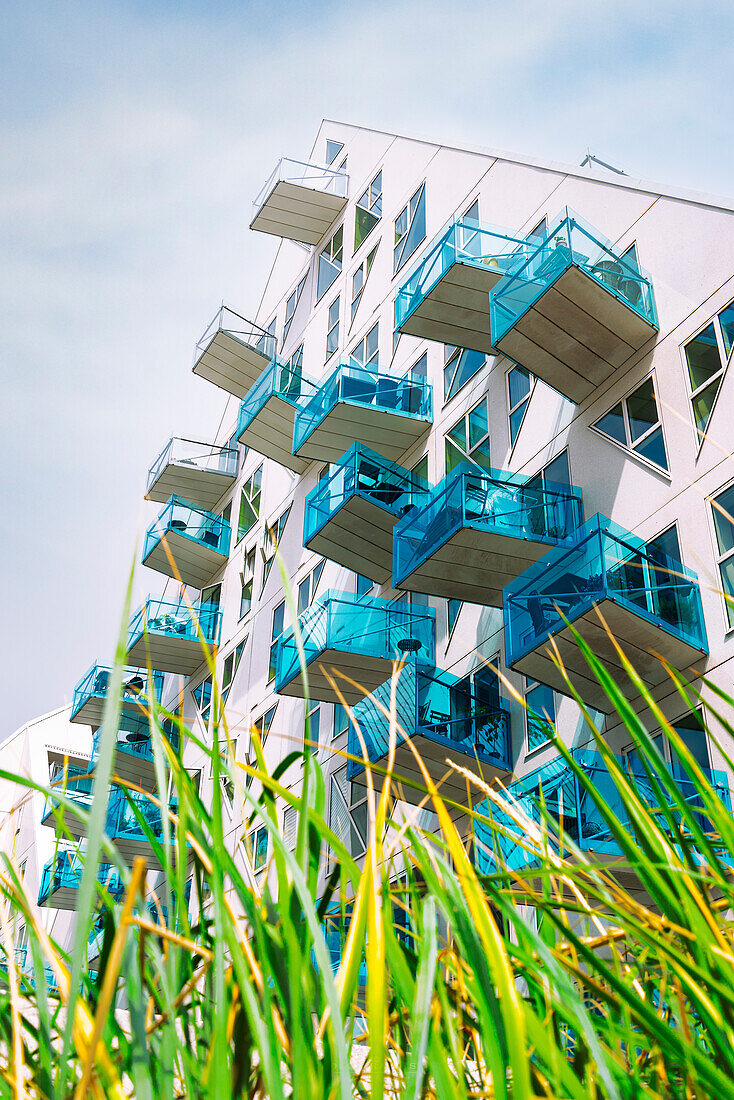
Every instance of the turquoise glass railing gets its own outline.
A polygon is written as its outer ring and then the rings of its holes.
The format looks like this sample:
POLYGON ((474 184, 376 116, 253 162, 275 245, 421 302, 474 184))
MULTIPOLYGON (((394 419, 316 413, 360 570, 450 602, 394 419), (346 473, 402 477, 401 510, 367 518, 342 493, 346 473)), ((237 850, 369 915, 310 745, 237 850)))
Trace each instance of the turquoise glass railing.
MULTIPOLYGON (((386 659, 400 659, 411 656, 430 665, 435 665, 435 610, 427 607, 413 608, 403 603, 329 590, 309 607, 299 618, 298 623, 307 665, 327 649, 386 659)), ((294 630, 292 626, 282 634, 277 647, 275 689, 278 693, 300 672, 300 666, 294 630)))
MULTIPOLYGON (((49 787, 58 789, 66 797, 72 800, 88 810, 91 805, 93 793, 93 777, 89 774, 92 766, 91 762, 79 765, 55 763, 52 768, 49 781, 49 787)), ((46 798, 42 821, 46 821, 52 813, 60 804, 59 799, 51 795, 46 798)))
POLYGON ((430 491, 414 510, 397 522, 394 531, 394 584, 400 584, 459 530, 465 528, 497 535, 553 545, 569 539, 583 521, 582 490, 566 485, 557 484, 502 471, 487 472, 463 462, 430 491))
MULTIPOLYGON (((43 869, 37 904, 42 904, 58 890, 63 888, 76 890, 80 887, 83 869, 83 860, 76 851, 61 849, 56 853, 56 857, 48 862, 43 869)), ((124 884, 116 868, 108 864, 100 864, 97 873, 97 879, 113 897, 120 897, 124 892, 124 884)))
POLYGON ((308 543, 341 508, 354 496, 361 496, 398 518, 424 499, 429 491, 429 485, 425 480, 358 443, 354 443, 338 461, 331 466, 329 472, 308 495, 305 502, 304 545, 308 543))
MULTIPOLYGON (((154 757, 149 721, 145 716, 126 715, 122 714, 120 721, 116 741, 116 751, 139 757, 152 761, 154 757)), ((170 743, 174 751, 178 751, 180 738, 177 725, 165 719, 162 724, 162 731, 170 743)), ((95 731, 93 738, 90 768, 94 765, 98 758, 99 744, 102 732, 100 728, 95 731)))
POLYGON ((458 219, 447 227, 428 247, 398 290, 395 303, 395 328, 400 329, 455 263, 459 263, 503 274, 521 262, 535 244, 495 227, 482 225, 469 219, 458 219))
POLYGON ((173 494, 147 531, 144 543, 142 559, 144 562, 166 534, 173 533, 205 546, 225 556, 229 553, 231 530, 229 522, 220 515, 197 506, 173 494))
POLYGON ((402 377, 386 373, 375 366, 363 366, 351 361, 339 364, 304 405, 298 408, 295 416, 293 450, 296 455, 313 431, 321 424, 338 403, 343 402, 407 416, 430 423, 432 419, 432 387, 427 381, 407 375, 402 377))
MULTIPOLYGON (((143 825, 138 821, 133 808, 128 800, 127 794, 154 836, 160 840, 163 836, 163 826, 160 808, 144 794, 136 791, 125 791, 120 788, 113 788, 110 793, 105 830, 110 837, 116 840, 130 840, 148 843, 143 825)), ((170 802, 169 808, 172 812, 177 813, 177 802, 170 802)), ((174 823, 169 823, 172 832, 174 823)))
MULTIPOLYGON (((74 718, 88 701, 92 699, 105 700, 112 672, 112 667, 95 663, 91 667, 75 687, 70 718, 74 718)), ((124 669, 123 674, 121 698, 123 703, 135 704, 144 708, 149 707, 147 673, 136 669, 124 669)), ((153 675, 152 687, 156 700, 160 701, 164 678, 163 673, 155 671, 153 675)))
MULTIPOLYGON (((579 848, 619 858, 621 851, 595 801, 586 791, 564 759, 557 756, 545 765, 511 784, 507 788, 508 801, 535 824, 547 829, 551 850, 557 850, 564 840, 579 848)), ((475 822, 476 858, 478 869, 483 873, 494 873, 505 867, 517 871, 537 865, 537 851, 527 850, 517 841, 524 839, 526 829, 496 807, 482 803, 477 808, 478 817, 475 822), (480 818, 488 816, 514 836, 502 837, 480 818)), ((598 793, 626 830, 632 833, 633 829, 616 785, 600 754, 592 751, 580 751, 575 755, 598 793)), ((615 760, 645 803, 650 806, 653 819, 667 832, 671 831, 642 762, 619 757, 615 760)), ((679 788, 683 801, 693 810, 704 807, 700 795, 680 762, 667 765, 679 788)), ((731 808, 730 794, 725 772, 703 768, 706 778, 727 809, 731 808)), ((703 832, 711 835, 712 823, 702 812, 696 819, 703 832)), ((682 813, 676 809, 672 814, 677 826, 683 824, 682 813)), ((672 805, 672 797, 665 791, 666 804, 672 805)))
MULTIPOLYGON (((406 736, 423 736, 436 743, 504 771, 511 771, 510 714, 496 699, 490 702, 474 696, 466 684, 448 672, 406 664, 400 673, 396 687, 395 712, 398 743, 406 736)), ((389 742, 389 721, 381 707, 390 714, 392 683, 388 681, 373 693, 373 697, 364 699, 352 709, 353 721, 357 723, 370 762, 375 763, 387 757, 389 742)), ((348 752, 356 757, 363 758, 364 754, 360 737, 350 722, 348 752)), ((364 764, 349 760, 347 777, 351 780, 364 769, 364 764)))
POLYGON ((223 447, 193 441, 173 436, 167 443, 149 470, 145 491, 150 491, 168 465, 181 465, 207 473, 220 473, 229 477, 236 477, 238 466, 238 452, 237 448, 223 447))
POLYGON ((709 652, 697 575, 660 551, 648 552, 644 542, 598 513, 576 532, 571 546, 553 549, 506 587, 503 594, 506 657, 509 667, 566 627, 565 619, 572 623, 604 600, 610 600, 704 653, 709 652))
POLYGON ((288 362, 284 362, 274 358, 241 402, 238 418, 237 435, 238 440, 261 411, 271 397, 276 396, 295 406, 305 403, 315 392, 317 388, 316 383, 303 374, 302 370, 288 362))
POLYGON ((577 267, 656 329, 658 322, 652 285, 649 275, 629 256, 622 254, 567 207, 551 226, 546 237, 541 240, 535 239, 527 254, 520 257, 490 293, 490 320, 493 342, 497 343, 516 325, 518 321, 561 275, 572 266, 577 267))
POLYGON ((339 197, 347 198, 349 183, 349 175, 342 170, 283 157, 279 160, 275 168, 253 202, 252 220, 253 222, 280 181, 339 197))
POLYGON ((159 598, 149 597, 134 614, 131 620, 128 634, 127 647, 129 651, 146 631, 151 635, 171 635, 184 640, 199 640, 197 625, 201 632, 205 643, 209 645, 218 645, 221 623, 221 613, 216 606, 205 604, 194 604, 191 611, 186 604, 169 602, 159 598))

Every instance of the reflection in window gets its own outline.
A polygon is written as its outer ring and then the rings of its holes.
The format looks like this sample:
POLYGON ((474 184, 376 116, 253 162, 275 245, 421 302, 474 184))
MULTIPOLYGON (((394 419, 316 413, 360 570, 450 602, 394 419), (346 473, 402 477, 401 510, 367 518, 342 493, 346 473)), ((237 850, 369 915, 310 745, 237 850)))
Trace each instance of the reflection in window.
POLYGON ((376 322, 362 340, 355 346, 350 355, 351 360, 363 366, 373 365, 376 366, 378 361, 379 343, 379 322, 376 322))
POLYGON ((508 372, 508 410, 510 443, 513 447, 519 432, 528 406, 533 384, 533 379, 529 372, 522 367, 516 366, 508 372))
POLYGON ((704 436, 711 414, 731 353, 734 342, 734 302, 723 310, 694 338, 684 347, 695 424, 701 442, 704 436))
POLYGON ((445 471, 447 475, 462 462, 468 461, 487 470, 491 470, 488 424, 488 399, 485 398, 449 430, 445 438, 445 471))
POLYGON ((729 627, 734 627, 734 486, 730 486, 716 497, 712 502, 712 510, 717 543, 718 561, 722 592, 725 599, 729 627))
POLYGON ((379 172, 365 191, 356 202, 354 249, 355 253, 381 218, 382 210, 382 173, 379 172))
POLYGON ((661 422, 658 409, 653 378, 649 377, 631 394, 598 420, 592 427, 599 432, 620 445, 664 470, 669 470, 661 422))
POLYGON ((443 373, 444 393, 444 402, 449 401, 463 386, 470 379, 485 365, 486 359, 485 354, 474 350, 458 348, 452 345, 444 345, 444 369, 443 373))
POLYGON ((395 220, 394 227, 395 232, 394 247, 394 275, 398 272, 425 238, 426 233, 425 184, 422 184, 395 220))
POLYGON ((341 273, 343 256, 343 227, 340 226, 331 239, 319 255, 317 281, 317 291, 316 300, 319 301, 341 273))
POLYGON ((326 165, 330 166, 339 155, 344 147, 343 143, 338 142, 331 139, 326 139, 326 165))

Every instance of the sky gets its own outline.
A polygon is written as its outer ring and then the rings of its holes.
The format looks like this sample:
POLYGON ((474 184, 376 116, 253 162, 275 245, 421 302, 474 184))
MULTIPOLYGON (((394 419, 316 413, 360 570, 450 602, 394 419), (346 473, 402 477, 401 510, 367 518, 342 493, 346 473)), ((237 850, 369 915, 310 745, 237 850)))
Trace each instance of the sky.
MULTIPOLYGON (((0 675, 5 678, 0 739, 31 718, 70 701, 74 685, 94 660, 110 660, 119 628, 125 587, 151 507, 143 502, 145 473, 171 434, 206 440, 217 430, 225 395, 191 374, 193 347, 222 300, 249 316, 255 312, 278 242, 248 230, 251 200, 281 155, 307 156, 322 117, 432 138, 450 144, 479 145, 577 165, 587 150, 633 176, 722 195, 734 194, 733 88, 730 65, 734 4, 704 0, 498 0, 315 2, 205 0, 102 2, 0 0, 4 32, 0 46, 0 410, 0 559, 6 568, 0 675)), ((141 599, 152 575, 140 569, 134 594, 141 599)))

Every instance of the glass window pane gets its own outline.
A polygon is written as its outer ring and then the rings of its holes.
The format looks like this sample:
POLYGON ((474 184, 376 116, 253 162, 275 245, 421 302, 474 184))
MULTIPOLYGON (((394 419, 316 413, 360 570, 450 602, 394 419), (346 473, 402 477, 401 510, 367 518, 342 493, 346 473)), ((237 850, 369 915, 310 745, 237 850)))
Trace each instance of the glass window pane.
POLYGON ((444 400, 447 401, 453 397, 465 383, 477 373, 484 365, 486 361, 486 357, 483 353, 470 350, 462 350, 457 360, 451 360, 449 365, 444 371, 444 400))
POLYGON ((621 402, 596 422, 594 427, 612 439, 625 446, 627 442, 622 405, 621 402))
POLYGON ((719 315, 719 320, 721 325, 723 342, 727 359, 730 355, 734 341, 734 302, 723 310, 719 315))
POLYGON ((334 264, 323 252, 319 257, 317 283, 317 302, 321 299, 324 294, 334 282, 340 273, 341 269, 341 264, 334 264))
POLYGON ((512 408, 520 401, 528 395, 531 387, 530 376, 526 370, 515 366, 509 373, 508 378, 510 407, 512 408))
POLYGON ((527 716, 528 752, 549 741, 552 731, 551 723, 555 723, 555 708, 553 691, 544 684, 538 684, 526 692, 527 716))
POLYGON ((565 450, 544 467, 543 478, 545 482, 554 484, 571 485, 568 452, 565 450))
POLYGON ((343 148, 343 144, 327 138, 326 145, 326 162, 327 166, 331 165, 343 148))
POLYGON ((635 447, 635 452, 643 456, 663 469, 668 470, 668 465, 662 430, 659 427, 635 447))
POLYGON ((686 345, 685 352, 689 373, 691 388, 694 392, 710 378, 722 368, 713 322, 686 345))
POLYGON ((720 563, 720 571, 723 593, 727 597, 726 606, 729 625, 734 627, 734 557, 730 557, 724 562, 720 563))
POLYGON ((650 378, 643 383, 636 391, 627 398, 627 405, 632 443, 656 424, 659 420, 652 379, 650 378))
POLYGON ((355 227, 354 252, 358 249, 378 222, 380 220, 378 215, 358 205, 355 211, 355 227))
POLYGON ((524 415, 528 402, 526 400, 511 413, 509 420, 511 444, 514 444, 520 429, 524 415))
POLYGON ((700 766, 705 769, 710 768, 710 761, 707 736, 701 720, 697 713, 691 713, 672 723, 673 728, 678 732, 700 766))
POLYGON ((719 551, 722 555, 730 552, 734 547, 734 485, 719 495, 716 499, 717 507, 713 507, 713 513, 719 551), (723 515, 719 508, 723 510, 723 515))
POLYGON ((700 435, 704 434, 706 430, 717 394, 721 383, 721 376, 699 392, 692 400, 692 404, 696 426, 700 435))
POLYGON ((469 413, 468 419, 469 439, 469 446, 471 450, 488 435, 488 415, 487 402, 485 400, 469 413))

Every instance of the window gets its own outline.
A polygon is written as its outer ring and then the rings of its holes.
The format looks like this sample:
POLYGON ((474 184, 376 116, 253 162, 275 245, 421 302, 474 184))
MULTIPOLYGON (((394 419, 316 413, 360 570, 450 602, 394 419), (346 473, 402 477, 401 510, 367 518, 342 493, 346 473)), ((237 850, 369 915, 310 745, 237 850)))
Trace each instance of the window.
POLYGON ((269 708, 266 712, 253 722, 254 727, 258 732, 263 746, 270 731, 276 710, 277 704, 269 708))
POLYGON ((352 278, 351 322, 353 322, 364 290, 365 285, 371 271, 378 246, 375 246, 354 272, 352 278))
POLYGON ((353 857, 359 856, 365 851, 368 828, 367 795, 366 787, 350 783, 347 779, 347 766, 345 765, 331 774, 330 789, 329 824, 334 833, 341 839, 353 857))
POLYGON ((540 475, 541 481, 543 485, 549 484, 556 485, 571 485, 570 471, 568 455, 568 451, 564 450, 544 467, 540 475))
POLYGON ((269 663, 268 682, 274 679, 276 670, 276 654, 278 641, 284 629, 285 601, 281 601, 276 607, 273 612, 269 663))
POLYGON ((326 360, 330 358, 337 349, 339 344, 339 327, 340 305, 340 299, 338 296, 333 303, 329 307, 327 323, 326 360))
POLYGON ((343 249, 343 227, 339 226, 334 235, 319 255, 317 279, 317 289, 316 302, 320 300, 339 275, 342 269, 343 249))
POLYGON ((270 352, 268 350, 272 342, 268 337, 274 337, 276 333, 277 321, 277 315, 267 327, 264 334, 257 342, 255 346, 261 352, 266 355, 270 352))
POLYGON ((298 819, 298 813, 295 807, 290 806, 286 806, 283 813, 283 817, 282 834, 285 845, 291 851, 295 848, 297 841, 298 819))
POLYGON ((413 485, 417 487, 421 487, 422 482, 428 482, 429 470, 429 461, 427 453, 412 467, 411 472, 413 485))
POLYGON ((248 835, 246 839, 246 850, 255 874, 266 866, 268 855, 268 847, 269 839, 267 827, 262 826, 248 835))
POLYGON ((208 725, 211 709, 213 686, 212 677, 207 677, 203 682, 193 689, 192 694, 200 715, 202 721, 204 725, 208 725))
POLYGON ((317 565, 300 583, 298 589, 297 614, 299 615, 309 607, 315 595, 325 564, 323 559, 317 565))
POLYGON ((373 587, 375 582, 369 578, 357 572, 356 577, 356 592, 358 599, 370 592, 373 587))
POLYGON ((425 182, 414 194, 395 220, 394 227, 395 232, 394 247, 394 275, 398 273, 402 267, 426 236, 425 182))
POLYGON ((684 348, 694 419, 700 444, 703 439, 734 343, 734 302, 723 310, 694 338, 684 348))
POLYGON ((607 438, 661 469, 667 471, 668 464, 661 422, 658 410, 653 379, 651 376, 596 422, 592 427, 607 438))
POLYGON ((382 210, 382 175, 381 170, 375 177, 370 185, 356 202, 355 223, 354 252, 358 249, 381 218, 382 210))
POLYGON ((261 548, 261 553, 263 560, 263 573, 261 591, 263 591, 276 556, 276 550, 280 544, 290 511, 290 505, 273 524, 266 526, 263 538, 263 544, 261 548))
POLYGON ((377 366, 379 347, 379 321, 369 331, 351 352, 350 359, 364 366, 372 365, 377 366))
POLYGON ((444 403, 454 397, 467 381, 472 377, 485 365, 487 358, 484 353, 460 348, 452 345, 444 345, 444 369, 443 373, 444 393, 444 403))
POLYGON ((456 599, 447 599, 447 635, 449 639, 452 634, 458 618, 461 609, 463 605, 463 601, 456 599))
POLYGON ((531 232, 527 234, 526 239, 532 241, 536 239, 540 242, 547 237, 548 230, 547 217, 543 215, 543 217, 534 228, 531 232))
POLYGON ((479 199, 476 198, 462 216, 462 220, 475 223, 479 223, 479 199))
POLYGON ((343 143, 338 142, 331 139, 326 139, 326 165, 330 166, 339 155, 344 147, 343 143))
POLYGON ((243 568, 240 574, 241 592, 239 617, 241 618, 250 611, 252 604, 256 554, 254 547, 253 549, 246 553, 243 560, 243 568))
POLYGON ((316 702, 307 702, 306 709, 304 731, 304 738, 310 745, 311 750, 314 755, 318 752, 319 746, 320 724, 320 703, 316 702))
POLYGON ((513 446, 519 433, 529 402, 533 386, 533 377, 522 367, 514 366, 508 373, 507 377, 508 387, 508 409, 510 445, 513 446))
POLYGON ((335 703, 334 707, 332 737, 335 739, 347 733, 349 729, 349 716, 345 707, 340 703, 335 703))
POLYGON ((712 502, 712 508, 718 555, 718 563, 722 592, 725 599, 729 627, 734 627, 734 486, 730 486, 716 497, 712 502))
POLYGON ((296 288, 287 300, 286 305, 282 342, 281 347, 285 344, 293 319, 304 289, 307 277, 305 274, 296 288))
POLYGON ((552 688, 524 676, 524 700, 526 707, 527 752, 531 753, 547 743, 551 736, 556 717, 554 693, 552 688))
POLYGON ((450 429, 445 438, 445 471, 447 475, 462 462, 469 461, 487 470, 491 469, 488 424, 488 400, 485 396, 481 402, 450 429))
POLYGON ((262 475, 263 468, 261 464, 246 482, 241 490, 237 534, 238 541, 251 530, 259 517, 261 497, 262 475))
POLYGON ((247 641, 247 636, 246 636, 225 659, 222 674, 222 701, 225 702, 227 698, 244 651, 247 641))
POLYGON ((321 468, 319 472, 317 484, 320 485, 329 478, 330 470, 330 464, 326 464, 321 468))

